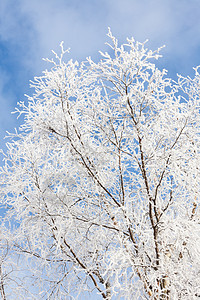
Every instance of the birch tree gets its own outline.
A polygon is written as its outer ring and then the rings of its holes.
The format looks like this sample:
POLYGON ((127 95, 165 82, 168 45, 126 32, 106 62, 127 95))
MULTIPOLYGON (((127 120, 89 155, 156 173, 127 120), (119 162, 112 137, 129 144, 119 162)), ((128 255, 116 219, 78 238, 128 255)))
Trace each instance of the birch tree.
MULTIPOLYGON (((86 296, 91 293, 100 299, 197 299, 200 295, 200 221, 199 208, 200 186, 199 180, 200 146, 200 75, 196 67, 194 78, 178 76, 176 82, 167 77, 167 71, 156 68, 155 63, 160 56, 160 49, 153 51, 146 49, 146 43, 138 43, 132 38, 122 45, 118 45, 118 41, 109 30, 110 43, 108 52, 100 53, 102 57, 97 63, 90 58, 81 63, 71 60, 65 61, 66 53, 61 42, 61 54, 47 61, 52 67, 30 83, 35 92, 29 97, 27 103, 19 102, 16 112, 24 115, 24 123, 10 138, 4 158, 5 165, 1 170, 1 202, 9 207, 4 222, 9 221, 16 225, 10 230, 13 235, 11 257, 13 252, 26 262, 24 288, 29 294, 19 299, 73 299, 86 296)), ((3 289, 4 295, 11 287, 5 282, 3 289)))

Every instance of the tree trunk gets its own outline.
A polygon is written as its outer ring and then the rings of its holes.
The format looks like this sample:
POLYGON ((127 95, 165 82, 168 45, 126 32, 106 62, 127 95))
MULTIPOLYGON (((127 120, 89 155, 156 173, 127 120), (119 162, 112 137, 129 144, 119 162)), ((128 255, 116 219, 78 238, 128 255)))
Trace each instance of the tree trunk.
POLYGON ((162 294, 160 297, 160 300, 170 300, 170 295, 169 284, 170 284, 168 276, 166 276, 162 278, 160 282, 160 283, 162 294))

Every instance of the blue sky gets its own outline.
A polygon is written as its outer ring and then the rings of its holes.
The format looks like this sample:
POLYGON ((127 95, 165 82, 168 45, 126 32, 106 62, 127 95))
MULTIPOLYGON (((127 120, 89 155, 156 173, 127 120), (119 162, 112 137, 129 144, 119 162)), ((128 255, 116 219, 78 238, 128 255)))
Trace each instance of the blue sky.
POLYGON ((0 148, 6 149, 4 137, 7 130, 12 132, 14 127, 18 127, 22 119, 16 122, 16 115, 11 115, 18 101, 25 100, 24 93, 32 94, 29 88, 29 80, 40 73, 49 66, 41 59, 45 57, 52 58, 51 49, 58 50, 60 42, 64 41, 65 48, 71 47, 69 58, 84 60, 88 55, 97 58, 98 50, 105 50, 106 34, 109 25, 114 35, 123 43, 127 37, 133 36, 136 40, 142 41, 149 39, 148 47, 154 49, 165 44, 166 48, 162 50, 163 56, 158 65, 169 70, 169 76, 175 77, 177 73, 192 75, 192 67, 200 65, 200 0, 194 0, 107 0, 21 0, 0 0, 0 148))

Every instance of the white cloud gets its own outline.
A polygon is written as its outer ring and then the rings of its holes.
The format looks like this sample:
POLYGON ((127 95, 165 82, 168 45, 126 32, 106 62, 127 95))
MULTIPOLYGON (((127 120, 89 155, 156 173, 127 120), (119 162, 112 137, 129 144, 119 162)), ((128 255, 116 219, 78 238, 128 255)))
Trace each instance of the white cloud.
POLYGON ((20 0, 20 13, 29 23, 30 29, 34 34, 29 46, 33 53, 34 51, 32 67, 37 68, 42 57, 51 56, 50 49, 58 49, 59 42, 64 40, 66 47, 71 47, 71 52, 73 57, 83 59, 88 55, 92 55, 100 49, 104 48, 104 44, 106 40, 105 34, 109 25, 114 33, 123 40, 128 36, 133 36, 137 39, 143 41, 148 38, 150 41, 149 45, 155 47, 165 44, 167 45, 165 52, 172 60, 177 59, 177 63, 181 65, 181 60, 190 58, 188 53, 195 52, 200 42, 200 19, 198 16, 200 9, 200 2, 193 0, 189 2, 185 0, 179 1, 165 0, 167 1, 153 0, 129 0, 77 1, 79 0, 72 1, 56 0, 42 1, 37 0, 33 1, 20 0))
POLYGON ((90 54, 93 58, 99 50, 105 49, 104 43, 107 41, 106 35, 108 26, 110 26, 114 34, 118 37, 120 41, 124 41, 127 36, 133 36, 138 40, 143 41, 149 39, 148 47, 156 48, 166 43, 166 47, 163 51, 164 56, 163 67, 171 69, 175 72, 186 73, 191 71, 193 66, 200 64, 198 51, 200 43, 200 20, 199 16, 200 8, 200 1, 194 0, 189 1, 185 0, 180 1, 168 0, 163 1, 157 0, 87 0, 83 1, 79 0, 50 0, 46 1, 36 0, 32 1, 22 0, 0 1, 0 42, 5 43, 10 51, 10 56, 14 56, 19 65, 20 79, 27 83, 27 78, 28 74, 33 74, 37 75, 47 66, 42 60, 43 57, 52 57, 51 48, 59 52, 59 44, 63 39, 65 48, 71 47, 71 56, 76 59, 83 59, 90 54))
POLYGON ((41 57, 51 56, 50 50, 53 49, 57 50, 60 42, 64 39, 65 47, 71 47, 71 52, 73 57, 83 59, 89 55, 93 55, 100 49, 104 48, 104 44, 106 40, 107 27, 110 26, 113 32, 123 41, 127 36, 133 36, 142 42, 148 38, 150 41, 149 46, 157 47, 166 44, 166 48, 165 53, 173 60, 175 56, 178 63, 185 59, 190 59, 194 62, 194 53, 198 47, 200 42, 200 20, 199 16, 200 8, 200 2, 196 0, 187 1, 187 0, 178 1, 168 0, 164 1, 156 0, 101 0, 103 1, 89 0, 84 1, 76 0, 72 1, 66 0, 54 0, 44 1, 38 0, 32 1, 22 0, 9 2, 1 1, 1 20, 5 20, 0 23, 0 36, 2 40, 10 41, 23 52, 24 58, 24 63, 28 67, 32 68, 35 72, 45 65, 41 61, 41 57), (193 53, 191 58, 189 53, 193 53))
POLYGON ((101 47, 103 39, 105 39, 105 34, 107 30, 107 26, 103 26, 103 18, 104 12, 98 12, 98 5, 91 1, 86 2, 84 7, 82 4, 78 5, 81 1, 74 1, 72 5, 67 1, 47 1, 49 2, 33 1, 29 2, 22 0, 21 5, 23 13, 30 18, 31 25, 32 23, 37 37, 37 45, 32 45, 37 51, 37 56, 43 57, 49 55, 51 49, 57 50, 59 45, 63 39, 65 43, 65 47, 70 47, 72 54, 74 57, 83 59, 101 47))

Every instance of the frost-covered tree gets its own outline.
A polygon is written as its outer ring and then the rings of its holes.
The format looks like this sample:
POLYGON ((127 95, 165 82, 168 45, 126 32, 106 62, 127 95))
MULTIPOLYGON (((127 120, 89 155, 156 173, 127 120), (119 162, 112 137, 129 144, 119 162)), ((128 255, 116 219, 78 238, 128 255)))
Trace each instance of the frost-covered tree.
MULTIPOLYGON (((110 31, 108 35, 111 40, 109 53, 101 53, 102 58, 97 64, 90 58, 80 64, 71 60, 66 63, 63 59, 65 52, 61 43, 61 56, 55 54, 55 59, 46 60, 53 65, 50 71, 44 71, 42 76, 35 78, 31 85, 34 89, 34 96, 28 96, 28 105, 20 102, 16 112, 24 115, 24 123, 15 134, 10 135, 11 140, 7 145, 8 149, 5 155, 5 164, 1 171, 1 201, 9 207, 5 221, 11 221, 12 247, 10 255, 19 255, 21 261, 16 268, 23 269, 23 288, 20 284, 19 294, 23 289, 23 296, 19 299, 71 299, 85 297, 89 291, 96 298, 113 299, 195 299, 200 296, 200 224, 199 209, 200 187, 200 75, 196 67, 194 79, 179 76, 176 83, 168 78, 166 70, 160 70, 155 67, 154 60, 159 58, 160 49, 154 52, 146 49, 145 43, 139 43, 127 38, 127 43, 120 47, 110 31), (25 261, 26 271, 22 268, 25 261)), ((5 281, 4 292, 9 291, 12 287, 5 281)))

